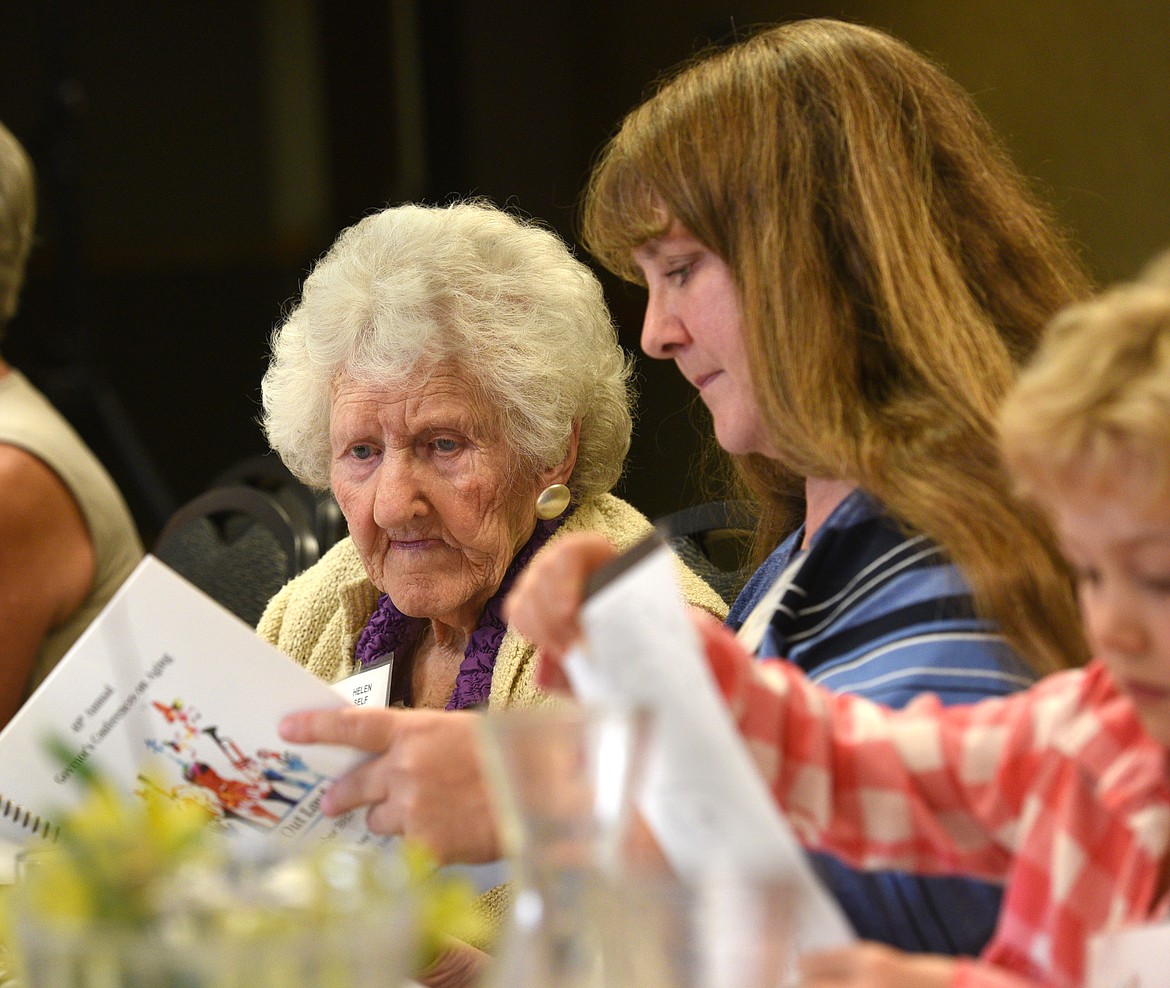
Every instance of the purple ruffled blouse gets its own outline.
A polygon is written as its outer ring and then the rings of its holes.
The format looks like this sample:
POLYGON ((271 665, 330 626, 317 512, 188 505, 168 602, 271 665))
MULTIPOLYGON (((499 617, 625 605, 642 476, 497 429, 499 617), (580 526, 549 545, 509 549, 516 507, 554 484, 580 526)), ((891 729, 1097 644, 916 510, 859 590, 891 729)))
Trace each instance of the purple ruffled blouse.
MULTIPOLYGON (((496 593, 485 605, 478 625, 471 635, 457 676, 454 691, 445 709, 454 710, 478 706, 487 702, 499 647, 506 630, 500 613, 503 601, 519 573, 570 514, 572 510, 551 521, 538 520, 533 534, 513 559, 496 593)), ((391 655, 405 644, 418 638, 426 619, 409 617, 401 613, 390 600, 387 594, 383 594, 356 643, 355 656, 359 668, 366 668, 391 655)))

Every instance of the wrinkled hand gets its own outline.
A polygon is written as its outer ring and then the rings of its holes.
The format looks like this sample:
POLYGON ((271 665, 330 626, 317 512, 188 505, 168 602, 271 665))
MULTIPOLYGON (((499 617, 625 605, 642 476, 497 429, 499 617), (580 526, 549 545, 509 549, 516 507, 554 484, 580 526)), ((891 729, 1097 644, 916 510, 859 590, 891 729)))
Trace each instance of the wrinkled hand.
POLYGON ((508 624, 540 649, 541 660, 538 670, 538 683, 545 688, 566 690, 568 686, 561 664, 565 654, 582 636, 579 617, 588 576, 617 555, 617 550, 603 536, 593 533, 580 533, 565 536, 536 556, 519 575, 504 604, 503 614, 508 624))
POLYGON ((490 963, 490 957, 481 951, 457 940, 451 940, 449 949, 445 951, 428 967, 414 976, 416 981, 427 988, 471 988, 477 984, 490 963))
POLYGON ((799 962, 801 988, 947 988, 954 974, 955 961, 948 957, 926 954, 909 954, 881 944, 863 942, 846 948, 803 955, 799 962))
POLYGON ((479 748, 477 715, 468 712, 423 710, 342 708, 296 712, 281 720, 280 736, 293 743, 326 743, 353 747, 374 756, 337 780, 324 795, 321 809, 332 817, 363 806, 368 807, 367 824, 373 833, 400 834, 428 845, 441 863, 478 863, 497 859, 502 851, 495 823, 495 808, 485 780, 479 748))

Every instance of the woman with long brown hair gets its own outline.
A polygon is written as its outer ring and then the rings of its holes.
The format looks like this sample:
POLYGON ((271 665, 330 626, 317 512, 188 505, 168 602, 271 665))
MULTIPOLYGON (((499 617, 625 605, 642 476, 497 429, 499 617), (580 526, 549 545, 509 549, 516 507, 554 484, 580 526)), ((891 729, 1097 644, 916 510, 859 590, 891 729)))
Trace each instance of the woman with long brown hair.
MULTIPOLYGON (((607 268, 649 289, 641 346, 652 358, 673 359, 712 413, 715 434, 761 511, 757 542, 763 563, 728 618, 758 655, 788 657, 822 685, 898 705, 927 690, 951 704, 1014 691, 1042 673, 1085 660, 1071 580, 1044 520, 1014 499, 996 453, 994 419, 998 404, 1053 312, 1090 292, 1089 277, 1057 226, 1008 158, 969 96, 929 60, 880 31, 832 20, 808 20, 773 28, 686 64, 627 116, 594 168, 584 202, 583 240, 607 268)), ((913 950, 975 954, 991 933, 998 904, 997 891, 967 882, 861 875, 825 859, 818 864, 862 935, 913 950)), ((512 612, 526 636, 555 649, 574 634, 580 568, 609 554, 597 540, 564 550, 523 582, 512 612)))

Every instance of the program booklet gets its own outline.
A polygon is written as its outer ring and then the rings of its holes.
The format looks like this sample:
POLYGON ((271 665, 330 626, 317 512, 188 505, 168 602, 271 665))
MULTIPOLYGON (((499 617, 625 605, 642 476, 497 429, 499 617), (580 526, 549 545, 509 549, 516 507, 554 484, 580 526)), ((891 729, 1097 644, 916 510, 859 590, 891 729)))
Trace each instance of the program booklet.
POLYGON ((368 756, 340 746, 294 746, 280 739, 276 726, 283 715, 294 710, 345 705, 352 701, 262 640, 252 628, 152 556, 147 555, 100 614, 0 734, 0 838, 17 845, 55 837, 57 814, 82 800, 86 790, 76 776, 83 766, 91 766, 127 793, 155 792, 175 801, 195 801, 210 811, 214 826, 232 835, 265 835, 289 843, 310 839, 383 844, 392 840, 367 831, 364 809, 330 819, 320 812, 320 800, 329 783, 368 756), (50 740, 66 754, 51 753, 50 740))
POLYGON ((672 867, 683 876, 699 876, 713 870, 742 875, 769 875, 786 883, 791 892, 794 943, 799 952, 839 947, 857 938, 841 908, 815 874, 789 824, 773 800, 715 685, 687 614, 675 572, 673 555, 660 536, 651 535, 592 576, 581 616, 585 642, 566 656, 565 669, 577 695, 590 703, 635 705, 653 712, 655 727, 638 804, 672 867))

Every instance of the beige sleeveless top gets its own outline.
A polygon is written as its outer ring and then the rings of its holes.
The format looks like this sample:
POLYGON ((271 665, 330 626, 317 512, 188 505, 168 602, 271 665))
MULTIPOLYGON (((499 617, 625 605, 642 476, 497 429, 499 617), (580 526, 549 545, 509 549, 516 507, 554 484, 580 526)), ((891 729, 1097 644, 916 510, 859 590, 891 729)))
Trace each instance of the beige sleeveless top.
POLYGON ((19 447, 39 458, 58 475, 80 506, 93 541, 96 563, 94 584, 84 603, 64 624, 52 630, 39 651, 25 695, 42 680, 111 597, 144 554, 133 518, 110 476, 81 438, 44 396, 19 372, 11 368, 0 380, 0 442, 19 447))

